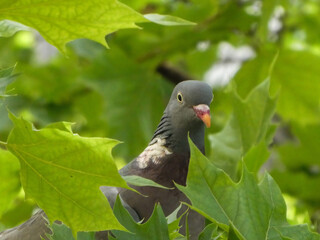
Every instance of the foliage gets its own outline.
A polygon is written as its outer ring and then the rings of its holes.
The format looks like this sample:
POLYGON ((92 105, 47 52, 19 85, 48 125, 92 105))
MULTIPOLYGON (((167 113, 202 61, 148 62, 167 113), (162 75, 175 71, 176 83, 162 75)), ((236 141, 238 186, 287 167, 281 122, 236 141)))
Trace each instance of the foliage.
MULTIPOLYGON (((211 158, 216 164, 226 171, 233 177, 235 174, 235 169, 237 166, 237 162, 251 149, 258 146, 260 144, 266 148, 267 145, 270 141, 270 135, 269 133, 273 126, 269 123, 274 113, 276 100, 269 97, 269 81, 265 81, 254 89, 248 96, 247 99, 243 100, 234 92, 235 96, 233 98, 232 104, 234 109, 229 120, 223 129, 219 132, 209 136, 212 151, 211 158)), ((259 166, 255 167, 257 171, 267 159, 259 159, 257 157, 251 160, 259 166)))
MULTIPOLYGON (((171 215, 171 221, 165 218, 159 204, 146 224, 135 223, 118 201, 113 213, 98 188, 100 184, 127 187, 126 183, 147 185, 154 184, 142 179, 123 179, 118 175, 114 161, 119 165, 125 164, 139 154, 148 143, 159 120, 175 83, 186 78, 203 79, 213 86, 215 98, 211 107, 213 112, 213 125, 206 138, 207 159, 198 152, 191 143, 192 155, 186 187, 180 187, 192 201, 192 207, 210 220, 199 239, 318 239, 319 235, 308 229, 320 231, 320 198, 318 189, 320 184, 320 137, 320 89, 319 0, 283 0, 261 1, 202 0, 176 1, 144 0, 133 1, 97 0, 89 2, 69 1, 46 1, 4 0, 0 5, 0 230, 14 226, 29 218, 35 203, 29 200, 23 202, 24 194, 45 210, 51 220, 59 219, 69 226, 54 224, 52 239, 63 237, 71 240, 75 232, 105 229, 126 229, 130 231, 113 231, 116 239, 149 235, 156 238, 160 231, 166 239, 187 238, 178 233, 179 218, 171 215), (224 56, 221 42, 237 47, 249 46, 255 55, 245 59, 235 51, 224 56), (289 225, 286 216, 286 208, 281 191, 295 199, 296 206, 288 205, 288 213, 296 212, 294 223, 299 225, 289 225), (208 71, 220 67, 233 78, 227 86, 216 80, 226 76, 211 77, 208 71), (298 219, 299 213, 312 218, 308 226, 298 219), (50 43, 63 53, 51 48, 31 28, 35 29, 50 43), (94 215, 79 210, 82 205, 93 210, 94 215), (124 141, 111 152, 116 141, 104 137, 124 141), (227 71, 235 66, 239 69, 235 75, 227 71), (8 110, 23 118, 8 117, 8 110), (89 224, 78 219, 95 219, 89 224), (59 197, 61 205, 55 205, 59 197), (72 131, 70 121, 75 123, 72 131), (19 177, 19 160, 21 168, 19 177)), ((78 239, 91 239, 93 233, 78 233, 78 239)))
MULTIPOLYGON (((52 232, 53 232, 50 236, 49 234, 47 235, 50 240, 56 240, 67 239, 74 240, 71 229, 62 223, 61 224, 55 223, 54 222, 51 226, 52 232)), ((95 240, 94 232, 79 232, 77 235, 77 239, 80 240, 95 240)))
POLYGON ((179 189, 185 193, 192 202, 191 208, 194 209, 205 216, 224 230, 229 231, 229 227, 233 229, 239 239, 281 239, 285 238, 296 239, 320 239, 320 235, 309 232, 307 225, 302 225, 290 226, 286 220, 286 206, 280 190, 270 175, 266 173, 259 184, 255 179, 254 175, 249 173, 245 165, 243 165, 241 180, 237 183, 233 182, 227 174, 213 164, 204 156, 201 153, 193 143, 189 140, 191 152, 191 163, 190 161, 187 183, 187 187, 179 186, 179 189))
POLYGON ((20 187, 19 176, 19 164, 17 160, 16 162, 15 156, 9 152, 2 149, 0 149, 0 155, 2 156, 0 160, 1 168, 0 178, 2 183, 0 187, 1 187, 0 192, 2 193, 6 193, 6 197, 2 197, 0 200, 0 213, 2 216, 4 212, 9 208, 16 196, 19 191, 20 187))
POLYGON ((116 239, 122 240, 129 239, 136 240, 140 239, 165 240, 169 240, 169 234, 167 222, 163 212, 160 206, 156 205, 154 210, 151 216, 146 223, 142 224, 136 223, 132 218, 125 208, 121 205, 121 201, 118 197, 114 207, 114 212, 118 219, 121 224, 127 228, 131 232, 112 231, 116 239))
POLYGON ((14 69, 14 67, 8 67, 10 68, 0 70, 0 99, 4 99, 2 98, 10 96, 6 94, 6 88, 9 84, 13 82, 16 76, 12 75, 12 73, 14 69))
POLYGON ((15 126, 8 137, 7 148, 20 160, 21 170, 21 179, 22 185, 28 198, 33 198, 42 209, 44 209, 50 221, 61 220, 76 232, 80 230, 85 231, 95 231, 107 229, 123 229, 123 227, 117 222, 107 201, 103 194, 99 189, 100 185, 115 186, 129 188, 118 172, 111 155, 111 150, 117 142, 113 140, 94 138, 90 139, 82 138, 72 133, 69 123, 57 123, 40 130, 32 129, 32 125, 23 119, 18 119, 12 115, 10 116, 15 126), (86 223, 78 219, 87 219, 86 223))
POLYGON ((174 17, 170 18, 159 15, 149 15, 145 18, 140 14, 123 4, 115 0, 103 1, 105 0, 97 0, 84 3, 84 2, 77 0, 70 1, 58 4, 53 1, 30 1, 20 0, 15 2, 7 1, 3 1, 0 10, 0 15, 1 19, 6 19, 0 25, 4 31, 3 36, 11 36, 15 31, 27 29, 24 27, 6 20, 13 20, 34 28, 38 30, 47 41, 55 46, 61 51, 65 52, 65 44, 72 40, 80 38, 86 38, 94 40, 102 44, 107 46, 104 36, 108 34, 124 28, 136 28, 135 22, 144 22, 147 18, 151 21, 167 24, 190 24, 189 22, 174 17))
POLYGON ((274 170, 273 173, 275 179, 279 181, 279 185, 288 192, 304 200, 309 202, 313 205, 317 205, 320 200, 320 196, 319 192, 314 190, 320 183, 320 178, 317 173, 317 169, 319 166, 319 161, 320 151, 316 140, 320 133, 320 124, 311 124, 313 125, 303 126, 296 125, 292 127, 293 133, 299 138, 299 144, 292 142, 279 146, 277 150, 281 157, 282 161, 290 171, 282 172, 278 170, 274 170), (292 186, 298 186, 295 188, 292 186))

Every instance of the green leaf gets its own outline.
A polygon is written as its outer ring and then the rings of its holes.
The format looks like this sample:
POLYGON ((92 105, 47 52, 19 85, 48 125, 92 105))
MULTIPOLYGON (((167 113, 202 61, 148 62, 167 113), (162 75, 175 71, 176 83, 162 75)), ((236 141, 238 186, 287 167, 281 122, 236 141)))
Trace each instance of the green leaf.
POLYGON ((208 225, 207 225, 200 234, 199 236, 199 240, 211 240, 214 233, 215 232, 217 231, 218 227, 216 224, 212 223, 208 225))
POLYGON ((279 184, 283 192, 286 192, 292 195, 309 202, 313 204, 319 205, 320 197, 320 192, 315 190, 320 184, 320 175, 313 175, 304 171, 302 167, 301 171, 297 170, 293 171, 285 171, 273 170, 271 173, 274 178, 279 184))
POLYGON ((180 223, 181 220, 184 215, 187 214, 187 210, 178 217, 178 213, 181 209, 182 205, 181 205, 169 215, 166 217, 167 219, 169 235, 170 240, 183 237, 183 235, 179 233, 179 229, 181 228, 180 223))
POLYGON ((129 188, 118 172, 115 164, 111 155, 111 150, 117 144, 116 140, 101 138, 87 138, 81 137, 68 131, 51 128, 45 128, 40 130, 34 129, 31 123, 10 114, 10 117, 15 125, 8 138, 7 148, 20 160, 21 168, 21 180, 27 197, 34 198, 37 203, 46 213, 50 221, 61 220, 72 229, 73 233, 80 231, 97 231, 109 229, 124 229, 119 223, 114 216, 106 198, 99 189, 100 185, 115 186, 129 188))
POLYGON ((0 99, 6 97, 11 96, 7 94, 6 93, 6 87, 15 80, 16 76, 14 75, 12 76, 1 78, 0 79, 0 99))
POLYGON ((316 240, 320 239, 319 234, 314 233, 310 233, 310 230, 306 224, 301 224, 303 225, 287 226, 283 226, 277 227, 277 229, 280 233, 283 238, 283 239, 288 240, 288 239, 293 240, 301 240, 299 239, 308 240, 316 240))
POLYGON ((154 240, 169 240, 169 234, 168 230, 167 221, 163 212, 160 205, 156 205, 152 214, 148 221, 142 224, 135 222, 130 215, 127 210, 123 207, 119 198, 119 196, 115 202, 114 209, 114 213, 117 218, 122 225, 126 227, 130 232, 116 231, 112 231, 118 240, 139 240, 143 239, 154 240))
POLYGON ((3 20, 1 21, 0 22, 0 37, 11 37, 13 35, 17 32, 23 30, 29 30, 31 29, 19 23, 8 20, 3 20))
POLYGON ((286 167, 292 170, 297 170, 300 168, 314 166, 320 166, 320 161, 319 163, 320 155, 320 150, 319 146, 320 142, 319 135, 320 137, 320 123, 303 126, 297 125, 292 125, 292 132, 298 139, 300 143, 294 142, 290 142, 277 147, 278 153, 279 151, 281 161, 286 165, 286 167))
MULTIPOLYGON (((181 191, 183 191, 192 202, 192 208, 200 213, 226 231, 231 228, 237 238, 246 240, 267 239, 282 239, 281 235, 286 236, 294 232, 287 231, 286 226, 290 226, 286 220, 286 206, 280 190, 270 175, 266 174, 259 184, 253 175, 249 173, 244 164, 241 180, 237 183, 233 182, 227 174, 212 164, 189 139, 191 155, 186 187, 182 186, 178 186, 181 191)), ((299 232, 295 231, 295 239, 306 239, 305 237, 320 239, 320 235, 311 233, 310 231, 299 232)), ((294 227, 298 229, 299 225, 294 227)))
MULTIPOLYGON (((50 227, 52 231, 52 233, 51 235, 47 235, 49 239, 50 240, 74 240, 71 229, 67 227, 67 226, 63 224, 53 223, 50 227)), ((77 235, 77 240, 96 240, 94 232, 79 232, 77 235)))
POLYGON ((258 172, 261 167, 263 164, 263 163, 267 161, 270 155, 267 145, 265 142, 266 141, 261 141, 258 145, 254 145, 246 154, 243 159, 247 167, 250 172, 258 172))
POLYGON ((62 52, 66 52, 65 44, 73 40, 80 38, 87 38, 98 42, 106 46, 105 37, 108 34, 124 28, 137 28, 135 22, 142 22, 146 21, 143 16, 121 3, 115 0, 96 0, 84 2, 80 0, 72 0, 65 2, 38 0, 17 0, 13 2, 10 0, 4 0, 0 6, 0 19, 7 19, 18 22, 30 27, 34 28, 39 31, 42 36, 51 44, 58 48, 62 52))
POLYGON ((251 147, 253 143, 258 143, 264 139, 266 135, 268 128, 270 124, 271 117, 273 117, 276 100, 270 97, 268 92, 269 86, 269 81, 267 80, 254 89, 251 93, 246 100, 236 97, 233 103, 234 111, 234 115, 237 120, 239 128, 240 134, 243 150, 243 152, 247 152, 251 147))
POLYGON ((13 203, 13 202, 21 188, 20 181, 19 172, 20 168, 18 159, 14 155, 8 151, 4 150, 0 148, 0 194, 1 197, 0 200, 0 219, 4 212, 8 210, 13 203))
POLYGON ((57 123, 52 123, 46 126, 46 128, 58 129, 64 131, 71 133, 73 133, 72 128, 73 123, 67 122, 55 122, 57 123))
POLYGON ((130 175, 126 176, 121 177, 128 183, 135 186, 149 186, 161 188, 166 189, 170 189, 170 188, 163 186, 149 179, 145 178, 135 175, 130 175))
POLYGON ((8 76, 12 75, 13 72, 16 66, 12 66, 14 67, 11 67, 3 69, 0 70, 0 78, 8 77, 8 76))
MULTIPOLYGON (((256 57, 249 61, 245 62, 241 68, 237 73, 233 80, 236 84, 237 88, 237 93, 243 98, 247 97, 250 92, 258 85, 266 79, 271 77, 270 75, 273 71, 279 57, 279 53, 274 49, 270 47, 266 47, 265 51, 260 51, 256 57)), ((275 93, 271 88, 269 92, 275 93)), ((272 88, 272 83, 271 86, 272 88)))
MULTIPOLYGON (((114 152, 130 161, 140 154, 149 142, 158 123, 162 115, 169 96, 168 93, 173 87, 165 81, 156 76, 153 71, 147 71, 145 66, 130 59, 121 49, 114 47, 110 52, 102 52, 103 56, 97 58, 91 62, 90 67, 86 72, 88 80, 87 84, 93 89, 103 96, 104 101, 103 116, 104 117, 103 126, 107 135, 125 142, 126 143, 116 148, 114 152)), ((83 48, 83 44, 76 45, 77 51, 83 48)))
POLYGON ((6 226, 6 228, 14 227, 20 224, 29 219, 32 215, 33 210, 35 209, 35 205, 34 201, 30 200, 25 200, 23 196, 18 195, 14 200, 14 201, 11 207, 7 209, 1 217, 1 223, 0 227, 2 225, 6 226))
MULTIPOLYGON (((320 109, 319 105, 320 97, 318 93, 320 92, 320 81, 319 77, 320 71, 318 67, 320 63, 320 57, 307 51, 294 51, 285 50, 280 51, 274 65, 273 70, 270 76, 271 86, 271 92, 279 91, 278 98, 277 111, 284 120, 296 122, 300 124, 313 124, 320 121, 320 109)), ((276 51, 272 48, 261 52, 259 54, 255 59, 244 64, 244 65, 235 77, 240 95, 245 96, 259 83, 263 81, 270 72, 270 63, 274 62, 274 57, 272 53, 276 51)))
POLYGON ((272 75, 272 81, 281 85, 281 92, 279 95, 279 101, 277 106, 277 110, 285 120, 291 120, 301 124, 316 123, 320 121, 320 109, 319 105, 320 97, 319 93, 320 91, 320 81, 319 76, 320 72, 319 67, 320 61, 320 57, 307 52, 299 51, 284 51, 280 53, 272 75))
POLYGON ((320 201, 320 192, 315 190, 320 184, 320 177, 319 173, 320 161, 319 163, 320 155, 320 150, 319 146, 320 142, 319 136, 320 132, 320 124, 313 124, 304 126, 296 125, 292 125, 292 133, 299 139, 299 143, 296 141, 283 144, 276 148, 280 160, 285 166, 286 171, 274 170, 271 172, 273 177, 278 181, 282 190, 288 193, 312 203, 316 203, 320 201))
POLYGON ((269 23, 276 6, 280 4, 279 1, 280 0, 270 0, 262 3, 262 13, 260 19, 260 21, 258 27, 258 36, 259 36, 261 41, 265 42, 267 41, 269 36, 268 36, 270 31, 269 30, 269 23))
POLYGON ((57 240, 61 239, 68 240, 74 240, 73 235, 72 237, 72 232, 67 226, 63 224, 53 223, 50 228, 51 228, 52 231, 52 235, 47 235, 49 239, 50 240, 57 240))
POLYGON ((6 93, 6 89, 8 85, 14 81, 17 75, 12 75, 13 72, 15 68, 15 66, 12 67, 0 70, 0 99, 8 96, 6 93))
POLYGON ((233 112, 227 124, 221 131, 215 134, 209 135, 209 139, 211 144, 212 153, 210 158, 213 162, 226 171, 232 176, 234 176, 238 161, 250 150, 252 146, 256 145, 264 141, 268 135, 268 131, 270 128, 270 120, 274 114, 276 101, 275 98, 271 98, 269 95, 269 82, 267 79, 266 81, 257 86, 249 95, 245 100, 241 99, 236 93, 233 102, 233 112))
POLYGON ((171 26, 188 25, 195 25, 195 23, 182 19, 178 17, 166 15, 154 14, 145 14, 144 17, 150 21, 161 25, 171 26))

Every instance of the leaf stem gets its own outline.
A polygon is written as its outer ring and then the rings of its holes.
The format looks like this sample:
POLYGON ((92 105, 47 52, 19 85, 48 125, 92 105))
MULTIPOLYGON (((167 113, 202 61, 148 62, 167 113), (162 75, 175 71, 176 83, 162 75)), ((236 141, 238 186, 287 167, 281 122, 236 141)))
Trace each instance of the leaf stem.
POLYGON ((0 147, 6 149, 7 143, 2 141, 0 141, 0 147))

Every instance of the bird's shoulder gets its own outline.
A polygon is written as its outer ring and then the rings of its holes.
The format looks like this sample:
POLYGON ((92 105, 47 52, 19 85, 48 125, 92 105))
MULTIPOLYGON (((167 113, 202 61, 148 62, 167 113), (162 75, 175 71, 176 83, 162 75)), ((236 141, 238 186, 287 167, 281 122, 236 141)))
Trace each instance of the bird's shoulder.
POLYGON ((151 165, 158 165, 162 163, 162 159, 166 158, 167 156, 172 155, 173 152, 166 146, 166 139, 164 138, 156 137, 158 138, 154 138, 144 150, 135 160, 136 163, 138 168, 142 169, 146 168, 151 165))
POLYGON ((173 183, 173 181, 183 184, 185 183, 185 179, 187 174, 187 170, 189 161, 189 152, 179 153, 172 151, 166 145, 165 139, 161 138, 154 138, 141 154, 132 161, 125 166, 119 171, 122 176, 131 175, 136 175, 153 180, 160 184, 170 187, 173 183))
POLYGON ((167 158, 172 156, 174 155, 170 149, 166 147, 166 140, 163 138, 154 138, 149 144, 138 156, 125 166, 119 171, 121 175, 125 176, 126 175, 141 175, 142 172, 149 171, 150 169, 154 169, 160 167, 160 166, 167 158))

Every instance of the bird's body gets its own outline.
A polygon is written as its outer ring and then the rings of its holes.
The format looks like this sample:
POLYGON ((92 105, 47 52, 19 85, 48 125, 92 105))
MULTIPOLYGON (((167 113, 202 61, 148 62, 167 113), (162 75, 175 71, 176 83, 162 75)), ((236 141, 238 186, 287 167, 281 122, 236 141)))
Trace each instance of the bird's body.
MULTIPOLYGON (((166 216, 176 209, 182 202, 189 202, 185 195, 176 188, 174 183, 185 185, 187 176, 190 154, 188 142, 188 135, 203 154, 204 152, 204 141, 205 125, 210 126, 209 106, 213 97, 211 88, 207 84, 197 81, 186 81, 177 85, 173 91, 172 95, 151 141, 142 153, 119 171, 122 176, 131 175, 136 175, 150 179, 162 185, 173 189, 163 189, 152 187, 143 187, 131 186, 146 196, 141 195, 129 190, 112 187, 101 187, 102 191, 108 199, 112 207, 119 193, 123 204, 136 221, 142 220, 146 221, 152 213, 155 204, 159 202, 166 216)), ((18 226, 15 231, 10 229, 0 234, 0 240, 34 240, 41 239, 35 237, 36 233, 29 234, 28 229, 36 229, 30 227, 30 219, 25 223, 25 227, 18 226), (34 236, 28 239, 26 236, 34 236)), ((190 212, 188 221, 191 235, 191 239, 197 239, 197 236, 203 228, 204 218, 200 215, 194 212, 190 212)), ((44 231, 45 226, 42 214, 38 214, 39 218, 32 221, 39 226, 38 235, 44 231)), ((97 239, 106 239, 106 233, 102 232, 97 234, 97 239)))
MULTIPOLYGON (((188 140, 188 133, 191 139, 203 154, 205 153, 204 142, 205 126, 211 123, 202 118, 208 117, 209 106, 213 97, 211 88, 205 83, 194 81, 186 81, 177 85, 174 90, 158 126, 150 143, 140 155, 120 170, 121 176, 132 175, 136 175, 150 179, 162 185, 173 189, 168 190, 151 187, 133 187, 148 198, 126 189, 118 189, 121 199, 129 205, 137 214, 140 220, 146 220, 151 216, 155 203, 160 203, 166 217, 179 206, 181 202, 186 202, 190 203, 186 196, 175 187, 174 183, 185 185, 188 171, 188 167, 190 155, 188 140), (177 98, 181 95, 181 99, 177 98)), ((191 210, 188 221, 192 240, 197 238, 204 225, 204 218, 191 210)), ((185 206, 181 209, 180 214, 186 210, 185 206)))
POLYGON ((120 171, 122 175, 137 175, 146 178, 148 178, 162 185, 173 189, 167 190, 154 187, 138 187, 132 186, 148 198, 129 190, 123 189, 119 190, 121 198, 126 202, 130 201, 130 206, 135 210, 141 218, 147 218, 151 215, 155 203, 160 203, 165 214, 168 215, 179 206, 180 202, 186 199, 182 193, 174 186, 174 182, 185 186, 187 171, 187 167, 183 163, 187 156, 183 156, 174 154, 163 158, 161 163, 151 163, 148 167, 141 169, 138 163, 134 161, 123 170, 125 171, 120 171), (166 159, 174 159, 174 161, 166 161, 166 159), (171 169, 171 173, 166 170, 171 169), (154 170, 156 166, 158 170, 154 170))

